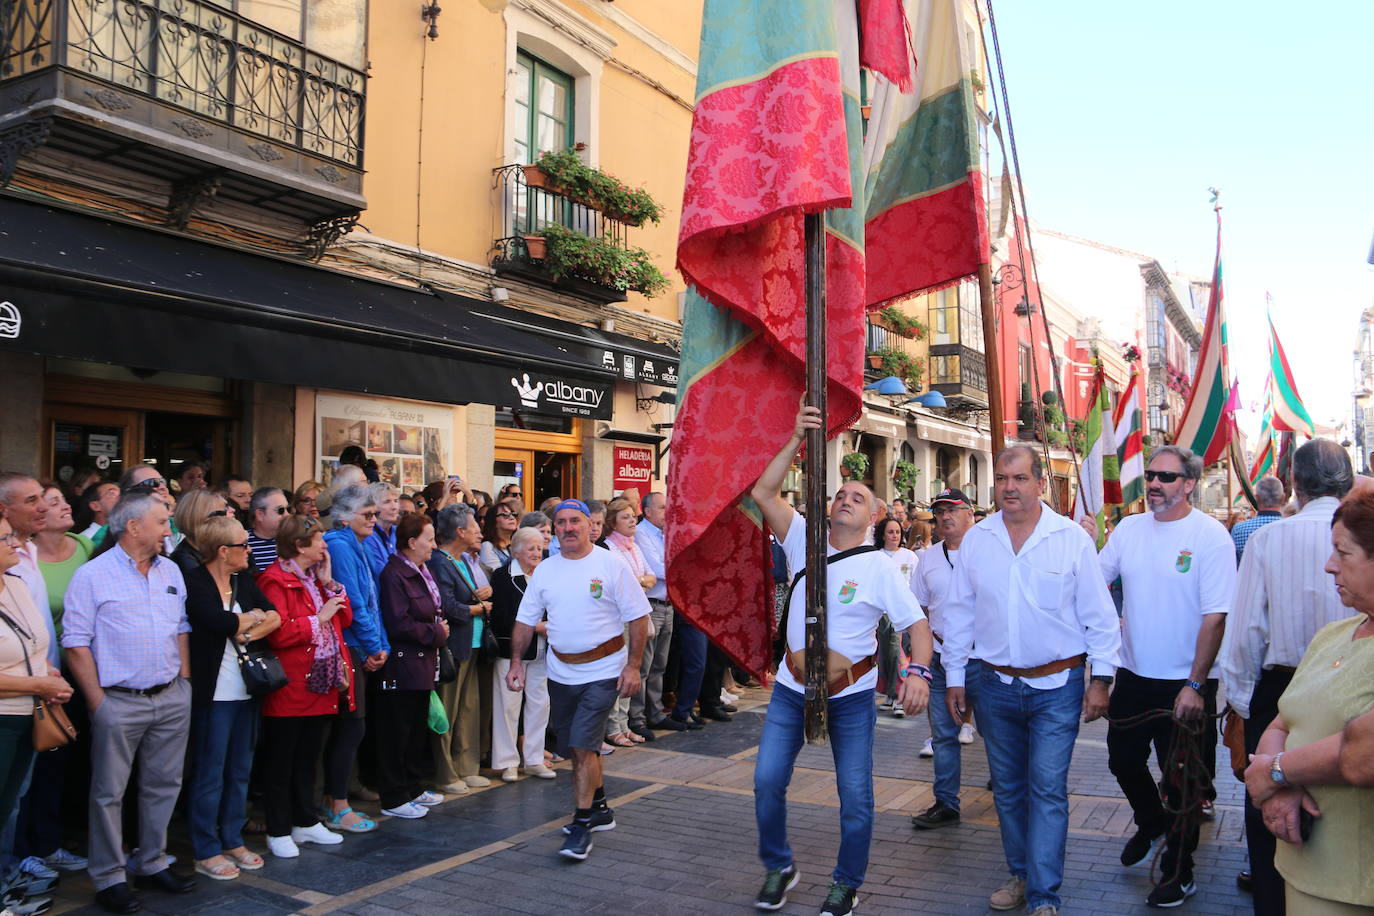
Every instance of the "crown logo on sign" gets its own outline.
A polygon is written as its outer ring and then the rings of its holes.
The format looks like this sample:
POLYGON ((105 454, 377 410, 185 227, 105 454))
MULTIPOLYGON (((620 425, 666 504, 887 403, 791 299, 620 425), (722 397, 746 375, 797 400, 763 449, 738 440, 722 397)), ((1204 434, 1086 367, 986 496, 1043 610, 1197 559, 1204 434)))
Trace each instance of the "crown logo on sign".
POLYGON ((523 406, 533 408, 538 406, 538 399, 543 387, 542 381, 531 386, 529 374, 525 373, 523 377, 523 384, 517 379, 511 377, 511 384, 516 389, 523 406))
POLYGON ((0 338, 9 339, 15 339, 19 337, 22 323, 22 317, 17 307, 8 301, 0 302, 0 338))

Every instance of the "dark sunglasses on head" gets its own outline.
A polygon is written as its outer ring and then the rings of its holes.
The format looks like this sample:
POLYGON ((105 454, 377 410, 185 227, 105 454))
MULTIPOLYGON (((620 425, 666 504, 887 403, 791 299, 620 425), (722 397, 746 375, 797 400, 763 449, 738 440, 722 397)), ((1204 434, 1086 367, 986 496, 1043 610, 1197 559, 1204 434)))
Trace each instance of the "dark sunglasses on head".
POLYGON ((319 520, 309 516, 302 516, 303 527, 308 531, 313 527, 320 524, 319 520))
POLYGON ((207 518, 226 517, 229 513, 227 509, 220 509, 209 512, 207 518))
POLYGON ((1147 480, 1152 482, 1156 480, 1165 483, 1172 483, 1184 475, 1180 472, 1174 472, 1147 470, 1145 476, 1147 480))
POLYGON ((517 518, 516 514, 509 512, 504 511, 496 512, 496 517, 501 518, 517 518))
POLYGON ((166 480, 161 477, 154 477, 145 479, 136 483, 132 484, 127 488, 127 492, 150 490, 165 489, 166 485, 166 480))

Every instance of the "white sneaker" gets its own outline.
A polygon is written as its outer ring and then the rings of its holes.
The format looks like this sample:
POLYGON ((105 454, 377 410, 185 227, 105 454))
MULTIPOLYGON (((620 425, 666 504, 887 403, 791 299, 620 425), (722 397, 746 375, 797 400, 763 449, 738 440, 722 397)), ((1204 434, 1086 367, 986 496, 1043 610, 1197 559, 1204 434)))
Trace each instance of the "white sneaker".
POLYGON ((959 743, 967 745, 973 743, 976 733, 975 727, 970 723, 964 723, 961 727, 958 736, 959 743))
POLYGON ((84 870, 88 864, 87 858, 79 856, 62 848, 60 848, 43 859, 44 864, 51 868, 63 871, 77 871, 84 870))
POLYGON ((297 844, 306 843, 314 843, 322 845, 336 845, 343 842, 343 835, 331 831, 321 823, 317 823, 309 827, 292 827, 291 840, 297 844))
POLYGON ((526 775, 532 776, 543 779, 556 779, 557 773, 544 764, 524 767, 523 770, 526 775))
POLYGON ((741 696, 727 690, 722 690, 722 698, 725 702, 725 705, 731 705, 738 702, 741 696))
POLYGON ((438 790, 445 795, 466 795, 470 791, 466 783, 460 779, 450 784, 438 787, 438 790))
POLYGON ((903 706, 895 702, 891 712, 895 718, 904 718, 906 714, 903 706))
POLYGON ((491 781, 487 778, 480 775, 472 775, 461 779, 468 786, 474 788, 486 787, 491 785, 491 781))
POLYGON ((394 808, 383 808, 380 813, 393 817, 405 819, 416 819, 425 817, 429 812, 429 808, 411 801, 404 803, 394 808))
POLYGON ((501 775, 501 779, 505 782, 515 782, 519 780, 520 776, 518 767, 514 766, 503 768, 501 775))
POLYGON ((443 795, 435 792, 428 791, 424 791, 412 801, 412 803, 428 807, 435 806, 443 803, 444 799, 443 795))
POLYGON ((882 710, 890 710, 894 708, 895 704, 895 700, 890 697, 884 697, 878 708, 882 710))
POLYGON ((269 835, 266 839, 268 849, 271 854, 279 858, 295 858, 299 856, 299 848, 290 836, 273 837, 269 835))
POLYGON ((934 756, 933 745, 933 741, 931 738, 927 738, 919 752, 918 756, 922 758, 931 758, 934 756))

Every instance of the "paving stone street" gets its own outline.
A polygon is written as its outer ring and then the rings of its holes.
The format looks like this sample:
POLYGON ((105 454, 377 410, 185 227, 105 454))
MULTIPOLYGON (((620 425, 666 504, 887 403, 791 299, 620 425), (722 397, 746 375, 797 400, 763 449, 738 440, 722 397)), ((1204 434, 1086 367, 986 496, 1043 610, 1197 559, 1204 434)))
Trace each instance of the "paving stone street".
MULTIPOLYGON (((590 859, 577 864, 556 855, 570 811, 570 774, 562 763, 556 780, 522 779, 450 800, 421 821, 382 820, 378 830, 327 849, 305 845, 298 860, 268 860, 265 869, 222 884, 200 876, 196 893, 180 897, 142 891, 146 911, 162 914, 208 914, 393 916, 397 914, 598 913, 748 913, 762 876, 755 852, 751 775, 768 694, 748 690, 733 723, 712 723, 702 732, 669 734, 654 742, 604 758, 617 829, 597 834, 590 859)), ((897 719, 880 711, 875 753, 877 817, 868 877, 858 899, 860 914, 987 913, 986 900, 1005 874, 981 739, 963 749, 963 823, 935 831, 913 831, 908 817, 931 804, 932 761, 917 756, 929 729, 924 716, 897 719)), ((1065 916, 1143 913, 1150 885, 1147 865, 1124 869, 1117 858, 1130 828, 1130 811, 1106 765, 1106 725, 1100 721, 1082 728, 1070 774, 1071 822, 1064 888, 1065 916)), ((803 877, 783 913, 815 913, 823 899, 838 844, 838 808, 828 747, 805 747, 790 791, 790 837, 803 877)), ((1240 788, 1221 764, 1215 820, 1205 823, 1196 865, 1199 891, 1180 912, 1237 916, 1251 913, 1250 901, 1233 880, 1245 863, 1240 788)), ((55 912, 97 913, 84 874, 64 877, 55 912)), ((172 851, 183 868, 191 861, 179 818, 172 851)))

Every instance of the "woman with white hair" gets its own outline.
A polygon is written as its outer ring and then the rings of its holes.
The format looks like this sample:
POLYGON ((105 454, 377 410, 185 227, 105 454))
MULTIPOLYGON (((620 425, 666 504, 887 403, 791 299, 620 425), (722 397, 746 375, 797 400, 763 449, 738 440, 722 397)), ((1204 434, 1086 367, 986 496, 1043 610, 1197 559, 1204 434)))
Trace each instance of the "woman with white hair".
POLYGON ((516 529, 510 544, 511 560, 492 574, 492 609, 489 621, 501 654, 494 665, 492 686, 493 704, 492 768, 500 771, 503 781, 512 782, 519 778, 519 765, 523 755, 525 774, 551 780, 556 774, 544 764, 545 735, 549 717, 546 657, 547 649, 546 620, 535 625, 535 636, 524 653, 525 669, 523 724, 523 741, 518 749, 516 740, 521 710, 522 694, 510 691, 504 680, 510 667, 511 638, 516 616, 529 577, 542 560, 544 540, 536 528, 516 529))

